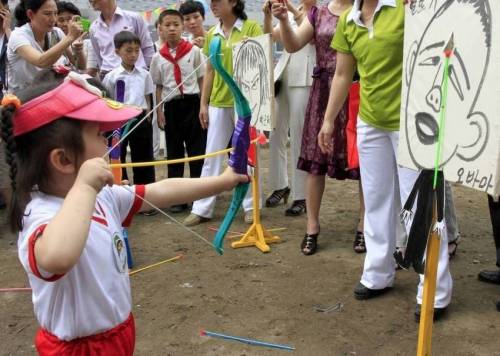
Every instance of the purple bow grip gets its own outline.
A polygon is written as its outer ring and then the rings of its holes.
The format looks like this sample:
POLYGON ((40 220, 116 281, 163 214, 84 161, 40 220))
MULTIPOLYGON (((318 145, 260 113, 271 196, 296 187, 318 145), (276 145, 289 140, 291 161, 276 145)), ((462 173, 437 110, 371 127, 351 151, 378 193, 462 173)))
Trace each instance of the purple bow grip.
POLYGON ((251 115, 249 117, 245 117, 237 120, 235 129, 234 130, 232 138, 232 146, 234 149, 230 156, 228 164, 233 168, 236 173, 241 174, 247 174, 247 164, 248 158, 247 156, 250 143, 249 130, 250 119, 251 115))
POLYGON ((116 145, 119 142, 120 138, 120 130, 118 129, 114 131, 113 132, 111 142, 111 147, 115 147, 109 152, 110 159, 115 160, 119 160, 120 158, 120 144, 116 145))

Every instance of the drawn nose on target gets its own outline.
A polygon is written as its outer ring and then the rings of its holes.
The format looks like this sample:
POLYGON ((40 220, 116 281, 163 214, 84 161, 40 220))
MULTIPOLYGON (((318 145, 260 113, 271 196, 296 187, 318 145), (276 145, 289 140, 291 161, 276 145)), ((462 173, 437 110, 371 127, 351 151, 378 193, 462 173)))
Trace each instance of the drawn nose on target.
POLYGON ((439 86, 434 86, 427 95, 426 97, 426 101, 428 105, 432 108, 435 113, 439 113, 440 112, 441 102, 441 87, 439 86))

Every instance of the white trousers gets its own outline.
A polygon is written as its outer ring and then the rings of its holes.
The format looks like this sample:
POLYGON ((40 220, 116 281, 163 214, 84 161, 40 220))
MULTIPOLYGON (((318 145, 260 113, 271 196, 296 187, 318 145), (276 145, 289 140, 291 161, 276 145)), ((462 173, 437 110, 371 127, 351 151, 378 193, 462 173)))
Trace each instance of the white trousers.
POLYGON ((290 87, 288 83, 288 70, 285 70, 282 77, 281 91, 276 99, 277 120, 275 130, 271 133, 269 143, 270 151, 269 182, 271 191, 282 189, 289 186, 287 170, 288 163, 287 158, 287 144, 289 129, 290 131, 291 175, 291 195, 293 200, 300 200, 305 199, 305 182, 307 173, 296 168, 300 153, 305 114, 309 95, 310 87, 290 87))
MULTIPOLYGON (((394 281, 396 264, 393 255, 396 245, 396 240, 405 232, 399 218, 399 213, 409 194, 419 173, 413 170, 398 166, 396 162, 399 133, 381 130, 367 124, 358 117, 357 140, 360 163, 360 169, 365 205, 364 232, 367 250, 361 282, 365 287, 372 289, 382 289, 393 285, 394 281)), ((435 307, 442 308, 447 306, 451 302, 452 282, 448 261, 449 263, 446 232, 441 240, 435 301, 435 307)), ((421 304, 423 292, 423 276, 420 276, 417 297, 417 303, 421 304)))
MULTIPOLYGON (((206 154, 227 148, 234 129, 234 108, 220 108, 209 106, 209 122, 207 135, 206 154)), ((227 155, 219 155, 215 157, 205 159, 202 170, 201 177, 207 177, 216 176, 222 173, 224 161, 227 159, 227 155)), ((207 218, 212 218, 216 200, 216 195, 193 202, 192 213, 207 218)), ((244 200, 242 205, 245 212, 253 209, 252 188, 250 187, 244 200)))

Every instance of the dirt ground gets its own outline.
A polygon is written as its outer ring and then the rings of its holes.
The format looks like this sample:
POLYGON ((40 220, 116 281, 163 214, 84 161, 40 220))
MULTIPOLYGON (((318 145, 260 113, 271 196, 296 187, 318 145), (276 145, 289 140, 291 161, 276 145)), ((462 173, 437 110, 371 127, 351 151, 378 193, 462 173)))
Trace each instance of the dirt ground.
MULTIPOLYGON (((136 355, 275 355, 287 352, 199 336, 201 329, 295 346, 295 355, 414 355, 416 350, 418 326, 413 317, 417 277, 413 271, 398 271, 394 289, 386 295, 369 301, 356 301, 351 293, 360 277, 364 255, 356 255, 351 248, 358 215, 357 182, 328 181, 321 216, 322 227, 319 252, 306 258, 298 249, 304 232, 305 217, 294 218, 284 217, 284 206, 262 209, 263 224, 267 229, 285 227, 287 231, 277 232, 283 243, 271 245, 271 252, 265 254, 253 247, 233 250, 226 241, 225 255, 218 256, 209 245, 160 215, 152 217, 137 216, 130 235, 135 265, 139 268, 183 253, 186 258, 132 276, 133 309, 137 330, 136 355), (327 308, 339 304, 343 308, 325 313, 317 311, 318 307, 327 308)), ((477 273, 484 268, 494 268, 494 249, 485 193, 454 186, 462 242, 451 265, 454 281, 454 295, 448 316, 434 326, 433 355, 500 355, 500 313, 495 311, 494 301, 500 300, 500 287, 477 282, 477 273)), ((0 355, 35 354, 33 339, 37 327, 29 292, 0 293, 0 355)), ((27 279, 16 255, 16 237, 8 233, 5 225, 0 226, 0 288, 27 286, 27 279)), ((214 233, 207 228, 219 225, 231 196, 227 193, 218 198, 216 218, 193 229, 211 241, 214 233)), ((268 150, 263 149, 262 174, 265 188, 268 150)), ((247 227, 240 215, 231 229, 244 232, 247 227)), ((181 221, 187 213, 174 216, 181 221)), ((0 219, 4 220, 6 212, 2 210, 0 219)))

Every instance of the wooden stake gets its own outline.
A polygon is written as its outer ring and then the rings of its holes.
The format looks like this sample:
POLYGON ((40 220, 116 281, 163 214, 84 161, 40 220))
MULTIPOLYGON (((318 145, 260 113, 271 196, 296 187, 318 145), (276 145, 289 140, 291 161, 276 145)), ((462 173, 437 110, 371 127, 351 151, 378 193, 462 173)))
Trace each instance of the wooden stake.
POLYGON ((417 349, 417 356, 431 356, 432 335, 434 310, 434 304, 436 288, 437 274, 437 270, 439 258, 440 244, 440 238, 436 229, 434 229, 437 219, 437 206, 436 195, 434 192, 433 197, 433 206, 431 230, 429 233, 429 240, 427 246, 425 267, 423 296, 419 327, 419 335, 417 349))

